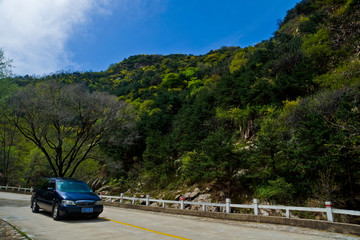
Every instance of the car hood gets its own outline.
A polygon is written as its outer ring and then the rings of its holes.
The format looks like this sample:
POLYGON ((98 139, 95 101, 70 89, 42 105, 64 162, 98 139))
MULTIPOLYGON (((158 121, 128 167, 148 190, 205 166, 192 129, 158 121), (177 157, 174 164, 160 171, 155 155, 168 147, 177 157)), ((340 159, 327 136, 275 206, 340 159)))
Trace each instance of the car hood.
POLYGON ((96 194, 92 193, 85 193, 67 192, 60 192, 59 190, 58 194, 64 199, 69 200, 88 200, 99 201, 100 199, 96 194))

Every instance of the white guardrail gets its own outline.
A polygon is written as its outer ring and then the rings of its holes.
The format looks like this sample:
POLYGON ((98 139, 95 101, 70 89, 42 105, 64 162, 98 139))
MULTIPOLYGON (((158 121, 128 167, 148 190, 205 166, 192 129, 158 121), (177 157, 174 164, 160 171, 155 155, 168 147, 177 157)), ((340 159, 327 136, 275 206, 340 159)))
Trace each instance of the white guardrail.
POLYGON ((120 203, 124 203, 124 200, 128 200, 132 204, 141 203, 139 204, 145 203, 146 206, 150 206, 151 203, 160 203, 164 209, 167 204, 178 204, 180 207, 180 209, 185 209, 185 206, 191 205, 195 205, 202 206, 202 211, 206 211, 208 207, 220 207, 224 208, 226 213, 232 213, 232 208, 253 209, 254 215, 261 215, 259 210, 261 209, 282 210, 286 211, 286 219, 291 217, 290 211, 318 212, 322 213, 326 213, 327 221, 334 222, 333 214, 340 214, 356 216, 360 216, 360 211, 350 210, 337 209, 333 208, 330 201, 325 202, 325 208, 301 207, 291 206, 269 205, 265 205, 259 204, 259 199, 254 199, 252 204, 232 204, 231 199, 227 198, 225 203, 219 203, 197 202, 185 201, 181 197, 180 201, 157 199, 151 199, 150 195, 146 195, 146 198, 128 197, 127 198, 122 192, 120 196, 116 196, 100 195, 103 200, 107 199, 112 202, 113 201, 119 201, 120 203))
MULTIPOLYGON (((226 203, 219 203, 197 202, 185 201, 181 196, 180 201, 171 200, 155 199, 151 199, 149 194, 144 198, 131 197, 127 197, 122 193, 118 196, 114 196, 102 195, 100 192, 100 197, 103 199, 107 199, 112 202, 113 200, 122 203, 126 200, 130 201, 132 205, 133 204, 140 203, 145 203, 146 206, 150 206, 151 203, 160 203, 164 209, 167 204, 178 204, 179 208, 184 210, 185 206, 192 205, 202 206, 202 211, 206 211, 208 207, 219 207, 224 208, 226 213, 231 213, 232 208, 252 209, 254 215, 261 215, 259 210, 261 209, 282 210, 286 211, 286 219, 291 217, 290 211, 318 212, 322 213, 326 213, 327 217, 327 221, 334 222, 333 214, 340 214, 356 216, 360 216, 360 211, 350 210, 337 209, 333 208, 330 201, 325 202, 325 208, 300 207, 292 206, 270 205, 265 205, 259 204, 259 199, 254 199, 252 204, 232 204, 230 198, 226 198, 226 203)), ((33 188, 23 188, 20 186, 16 187, 10 186, 0 186, 0 190, 8 190, 22 192, 27 193, 27 192, 31 193, 33 190, 33 188)))
POLYGON ((10 186, 6 185, 8 186, 0 186, 0 191, 1 189, 6 190, 10 190, 15 191, 22 192, 22 191, 26 193, 27 192, 31 193, 33 190, 32 186, 31 188, 23 188, 20 186, 16 187, 10 186))

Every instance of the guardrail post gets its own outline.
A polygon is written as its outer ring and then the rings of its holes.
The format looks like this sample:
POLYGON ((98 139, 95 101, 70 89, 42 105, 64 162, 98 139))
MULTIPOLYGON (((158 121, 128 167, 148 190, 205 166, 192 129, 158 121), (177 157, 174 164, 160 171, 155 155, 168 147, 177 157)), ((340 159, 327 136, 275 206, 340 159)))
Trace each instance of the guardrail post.
POLYGON ((182 196, 180 199, 180 208, 183 209, 184 209, 184 199, 182 196))
POLYGON ((19 193, 21 190, 21 186, 19 186, 18 189, 19 193))
POLYGON ((206 205, 204 205, 206 204, 202 205, 202 210, 205 211, 206 211, 206 205))
POLYGON ((163 200, 162 204, 162 208, 165 208, 165 202, 163 200))
POLYGON ((132 204, 135 204, 135 195, 134 195, 132 200, 132 204))
POLYGON ((8 185, 6 185, 6 190, 8 190, 8 185))
POLYGON ((226 213, 230 213, 231 211, 230 205, 231 201, 231 199, 230 198, 226 198, 226 213))
POLYGON ((332 206, 330 201, 326 201, 325 204, 327 216, 327 220, 330 222, 334 222, 333 218, 332 207, 332 206))
POLYGON ((290 218, 290 209, 288 208, 286 208, 286 218, 290 218))
POLYGON ((124 195, 122 192, 120 195, 120 203, 123 203, 125 201, 123 199, 124 195))
POLYGON ((31 194, 33 191, 33 187, 31 187, 30 190, 31 194))
POLYGON ((150 205, 150 201, 149 198, 150 200, 150 195, 146 195, 146 206, 149 206, 150 205))
POLYGON ((253 199, 254 210, 254 214, 257 215, 259 215, 258 200, 259 199, 253 199))

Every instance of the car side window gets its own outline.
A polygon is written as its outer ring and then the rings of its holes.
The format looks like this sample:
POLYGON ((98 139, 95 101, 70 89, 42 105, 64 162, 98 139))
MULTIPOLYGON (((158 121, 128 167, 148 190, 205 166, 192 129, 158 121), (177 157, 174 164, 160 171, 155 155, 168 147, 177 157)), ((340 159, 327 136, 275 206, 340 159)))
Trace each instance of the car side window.
POLYGON ((55 190, 55 183, 56 182, 53 181, 49 182, 48 187, 48 189, 52 189, 55 190))

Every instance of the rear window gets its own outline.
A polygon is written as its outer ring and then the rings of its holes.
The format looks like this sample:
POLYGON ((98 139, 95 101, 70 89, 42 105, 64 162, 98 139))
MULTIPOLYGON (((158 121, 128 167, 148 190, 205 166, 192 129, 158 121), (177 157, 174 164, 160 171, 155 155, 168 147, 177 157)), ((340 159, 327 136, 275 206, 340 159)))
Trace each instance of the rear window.
POLYGON ((88 185, 84 182, 78 181, 60 181, 58 182, 57 183, 57 188, 59 191, 66 192, 72 192, 83 193, 87 193, 91 192, 91 190, 88 185))

